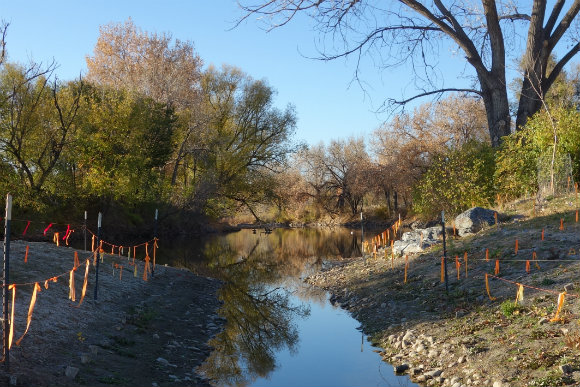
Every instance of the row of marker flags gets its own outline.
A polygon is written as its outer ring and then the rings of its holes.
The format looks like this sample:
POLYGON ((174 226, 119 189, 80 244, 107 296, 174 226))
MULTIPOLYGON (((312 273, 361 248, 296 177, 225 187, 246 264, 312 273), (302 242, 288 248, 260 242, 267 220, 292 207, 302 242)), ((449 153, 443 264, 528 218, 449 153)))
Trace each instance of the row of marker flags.
MULTIPOLYGON (((95 265, 99 255, 102 263, 105 252, 103 248, 104 244, 111 247, 111 255, 115 255, 115 250, 118 257, 124 257, 125 248, 127 251, 128 266, 134 266, 134 277, 138 277, 138 266, 135 261, 138 247, 145 247, 145 253, 143 275, 143 280, 147 281, 149 276, 155 269, 156 250, 158 247, 157 238, 139 244, 126 246, 113 244, 102 240, 101 239, 97 250, 95 247, 95 241, 96 235, 91 231, 86 229, 92 236, 91 254, 85 259, 85 268, 84 279, 80 298, 76 308, 82 305, 86 292, 88 280, 89 269, 91 262, 89 257, 93 257, 93 265, 95 265), (149 246, 151 243, 153 247, 153 257, 151 266, 151 259, 149 255, 149 246)), ((28 283, 15 283, 7 285, 10 292, 12 301, 11 306, 8 349, 12 347, 14 336, 14 323, 15 309, 16 287, 33 285, 33 290, 28 311, 26 329, 20 338, 16 341, 16 345, 20 345, 21 341, 28 332, 30 326, 38 292, 42 290, 41 283, 47 290, 51 282, 56 283, 60 277, 64 277, 69 276, 69 298, 72 302, 76 302, 76 295, 74 273, 81 265, 79 259, 78 252, 75 250, 73 268, 69 271, 49 278, 44 280, 28 283)), ((53 241, 58 247, 63 240, 68 247, 69 238, 74 231, 67 223, 67 228, 62 238, 60 232, 53 232, 53 241)), ((122 280, 123 265, 112 262, 113 274, 115 269, 120 269, 119 279, 122 280)), ((29 246, 27 245, 25 249, 24 263, 27 263, 29 254, 29 246)), ((55 223, 50 223, 44 230, 45 236, 55 223)), ((27 223, 22 235, 24 236, 29 228, 31 221, 26 221, 27 223)))
MULTIPOLYGON (((496 300, 491 295, 489 287, 489 277, 516 285, 517 289, 515 302, 522 302, 524 289, 526 287, 545 292, 558 294, 557 307, 555 315, 550 321, 554 322, 560 320, 559 314, 564 304, 567 293, 563 292, 558 293, 551 290, 526 285, 498 277, 500 270, 500 260, 495 258, 494 275, 485 273, 485 283, 488 296, 492 300, 496 300)), ((383 245, 385 258, 388 258, 388 251, 387 247, 390 241, 392 270, 394 267, 394 257, 395 259, 393 244, 402 224, 400 218, 393 226, 371 238, 370 241, 363 241, 363 252, 370 251, 370 245, 375 259, 377 258, 379 248, 383 245), (393 237, 391 239, 391 229, 393 237)), ((541 269, 539 265, 536 251, 532 251, 532 259, 520 260, 525 262, 525 269, 528 274, 531 270, 531 263, 532 261, 537 269, 541 269)), ((455 264, 457 275, 457 279, 460 280, 462 263, 457 254, 455 260, 455 264)), ((404 283, 407 283, 407 277, 409 266, 408 255, 405 255, 404 276, 404 283)), ((466 279, 468 275, 468 252, 466 251, 463 258, 463 263, 465 272, 466 279)), ((444 256, 441 259, 441 282, 444 282, 444 256)), ((517 255, 519 250, 519 240, 515 238, 514 254, 517 255)), ((564 231, 564 218, 560 218, 559 231, 564 231)), ((489 249, 485 249, 485 261, 489 262, 489 249)), ((573 248, 569 248, 568 255, 575 255, 577 251, 573 248)), ((542 229, 540 238, 542 242, 545 240, 545 229, 542 229)), ((579 219, 579 210, 575 211, 575 222, 578 223, 579 219)), ((498 224, 497 217, 497 213, 494 213, 495 223, 498 224)), ((578 297, 578 295, 568 295, 568 297, 578 297)), ((455 226, 453 226, 453 231, 455 236, 455 226)), ((575 187, 577 190, 577 183, 575 187)))

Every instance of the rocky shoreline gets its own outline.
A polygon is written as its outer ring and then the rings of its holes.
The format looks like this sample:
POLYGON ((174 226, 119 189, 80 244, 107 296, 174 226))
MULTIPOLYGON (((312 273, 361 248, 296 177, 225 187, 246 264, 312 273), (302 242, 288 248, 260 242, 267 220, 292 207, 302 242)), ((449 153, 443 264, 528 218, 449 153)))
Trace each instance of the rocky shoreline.
POLYGON ((463 238, 450 238, 448 249, 449 293, 440 281, 441 246, 433 246, 421 254, 409 254, 407 281, 404 280, 405 259, 352 259, 333 262, 324 270, 305 280, 332 293, 331 300, 350 312, 361 324, 363 329, 382 350, 383 359, 394 366, 396 372, 408 374, 419 385, 455 387, 476 385, 493 386, 551 386, 580 384, 580 331, 578 325, 580 254, 569 247, 578 245, 579 226, 575 224, 563 230, 558 229, 559 218, 570 219, 572 214, 556 214, 534 219, 519 218, 496 227, 488 227, 474 235, 463 238), (528 286, 523 303, 514 303, 517 287, 499 280, 492 281, 490 292, 496 299, 492 301, 486 292, 485 273, 494 273, 495 257, 501 262, 501 278, 528 286), (535 250, 541 262, 527 274, 523 257, 530 257, 535 250), (557 309, 558 292, 567 291, 566 302, 556 321, 551 321, 557 309), (458 279, 454 256, 462 256, 467 251, 470 258, 468 273, 462 259, 458 279), (516 237, 519 241, 520 252, 513 252, 516 237), (544 228, 547 240, 539 242, 539 236, 544 228), (489 262, 485 260, 486 250, 494 255, 489 262))

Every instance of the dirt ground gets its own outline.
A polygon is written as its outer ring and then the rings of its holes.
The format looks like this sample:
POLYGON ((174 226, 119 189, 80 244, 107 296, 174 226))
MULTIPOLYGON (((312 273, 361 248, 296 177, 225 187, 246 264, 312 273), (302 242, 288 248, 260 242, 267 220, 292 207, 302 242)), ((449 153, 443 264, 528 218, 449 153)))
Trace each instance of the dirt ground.
POLYGON ((307 278, 308 282, 332 292, 331 300, 339 304, 361 322, 364 330, 382 350, 383 359, 409 375, 415 383, 431 386, 543 386, 580 385, 580 291, 580 223, 576 223, 573 203, 564 203, 557 212, 547 210, 538 216, 518 213, 517 209, 506 209, 506 221, 467 238, 451 237, 447 246, 449 261, 448 266, 449 292, 440 280, 442 249, 440 245, 420 254, 410 256, 406 284, 404 280, 405 259, 354 259, 334 262, 327 270, 307 278), (494 274, 496 258, 500 265, 499 277, 513 282, 490 278, 489 285, 493 302, 486 292, 485 273, 494 274), (551 321, 556 315, 559 293, 566 289, 567 293, 558 321, 551 321), (515 304, 517 283, 525 285, 523 302, 515 304), (458 279, 454 256, 461 262, 458 279), (468 253, 468 271, 466 275, 464 253, 468 253), (532 261, 534 250, 537 254, 538 266, 532 261), (530 273, 525 270, 527 260, 531 261, 530 273), (560 219, 564 219, 564 230, 560 230, 560 219), (491 260, 484 260, 487 248, 491 260), (546 239, 540 240, 543 229, 546 239), (516 238, 519 250, 515 252, 516 238))
POLYGON ((220 281, 196 276, 185 270, 157 265, 154 278, 143 281, 143 262, 138 262, 138 276, 134 278, 134 270, 125 258, 106 254, 99 269, 98 300, 94 301, 95 267, 90 263, 87 292, 82 305, 78 307, 85 273, 85 262, 90 253, 79 251, 80 266, 75 273, 76 302, 69 301, 69 274, 74 262, 74 249, 46 243, 13 241, 11 245, 11 283, 22 284, 16 286, 15 321, 14 343, 24 332, 33 286, 24 284, 39 281, 42 290, 38 294, 29 331, 18 346, 13 344, 10 353, 9 370, 0 364, 0 376, 5 384, 24 386, 102 386, 109 385, 132 386, 173 386, 208 385, 208 381, 196 373, 196 369, 211 352, 206 342, 220 330, 224 322, 216 313, 219 304, 216 293, 220 286, 220 281), (45 290, 44 280, 63 273, 56 283, 49 281, 45 290), (24 264, 25 248, 29 246, 28 262, 24 264), (122 278, 119 267, 114 268, 115 263, 123 265, 122 278))

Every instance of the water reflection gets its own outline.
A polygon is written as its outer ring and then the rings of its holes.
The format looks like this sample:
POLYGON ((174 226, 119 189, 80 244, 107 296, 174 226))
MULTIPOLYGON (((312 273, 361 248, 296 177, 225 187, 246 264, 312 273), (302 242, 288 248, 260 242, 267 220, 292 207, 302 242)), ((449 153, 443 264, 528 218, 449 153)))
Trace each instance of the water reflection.
POLYGON ((280 351, 295 353, 299 340, 298 322, 309 314, 309 308, 297 300, 301 300, 322 305, 327 304, 325 292, 302 285, 301 278, 319 268, 324 260, 360 256, 360 235, 344 228, 335 231, 308 229, 284 230, 278 229, 269 234, 253 233, 247 230, 209 239, 188 247, 171 251, 165 250, 165 256, 171 258, 168 263, 174 266, 184 266, 198 273, 218 277, 225 282, 218 295, 223 304, 218 313, 227 320, 225 329, 210 342, 215 349, 200 370, 219 385, 229 385, 244 386, 252 383, 259 378, 267 378, 278 366, 276 356, 280 351))

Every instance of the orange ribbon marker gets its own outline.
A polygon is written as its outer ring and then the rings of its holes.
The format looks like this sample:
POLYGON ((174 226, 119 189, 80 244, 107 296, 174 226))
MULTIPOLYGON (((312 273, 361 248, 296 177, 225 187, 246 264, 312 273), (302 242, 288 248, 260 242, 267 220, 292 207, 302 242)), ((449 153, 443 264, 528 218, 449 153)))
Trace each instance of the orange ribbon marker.
POLYGON ((73 269, 70 271, 69 280, 69 299, 74 302, 75 301, 76 301, 75 289, 74 280, 74 273, 75 269, 73 269))
POLYGON ((86 266, 84 280, 83 286, 81 294, 81 297, 77 306, 78 307, 80 307, 84 299, 86 292, 87 284, 88 280, 88 276, 90 264, 90 260, 88 258, 86 261, 86 266))
POLYGON ((565 219, 561 218, 560 221, 560 228, 559 228, 562 232, 564 229, 563 220, 565 219))
POLYGON ((441 257, 441 283, 443 283, 445 279, 444 272, 444 257, 441 257))
POLYGON ((29 251, 29 247, 27 244, 25 251, 25 256, 24 261, 26 264, 27 260, 29 251))
POLYGON ((575 217, 576 224, 578 222, 579 216, 579 212, 580 211, 576 210, 575 217))
POLYGON ((558 303, 557 310, 555 315, 551 320, 550 318, 550 322, 555 322, 560 320, 559 314, 563 306, 565 299, 566 292, 560 292, 558 296, 558 303))
MULTIPOLYGON (((494 218, 496 226, 498 225, 498 217, 497 212, 494 212, 494 218)), ((499 193, 498 195, 498 200, 499 198, 499 193)))
POLYGON ((468 276, 468 255, 467 250, 464 254, 465 270, 466 279, 468 276))
POLYGON ((27 333, 28 332, 31 321, 34 308, 36 301, 37 296, 37 292, 41 291, 41 288, 37 281, 34 285, 33 293, 32 295, 28 313, 27 320, 27 325, 25 331, 21 337, 16 341, 16 345, 19 346, 22 340, 27 333))
POLYGON ((496 300, 496 298, 491 296, 489 286, 488 275, 486 272, 485 277, 485 281, 487 293, 491 301, 492 299, 492 301, 496 300))
POLYGON ((95 251, 95 235, 92 235, 92 238, 91 251, 95 251))
POLYGON ((146 281, 147 281, 147 273, 151 271, 150 264, 150 258, 151 257, 147 256, 145 258, 145 263, 143 273, 143 280, 146 281))
POLYGON ((76 267, 80 266, 78 253, 76 250, 74 253, 74 268, 78 268, 76 267))
POLYGON ((10 284, 8 287, 9 290, 12 290, 12 296, 11 311, 10 322, 9 335, 9 339, 8 348, 10 349, 12 345, 13 338, 14 332, 14 326, 15 304, 15 295, 16 287, 14 284, 10 284))
POLYGON ((489 261, 489 249, 487 248, 485 252, 485 260, 488 261, 489 261))
POLYGON ((533 261, 534 259, 535 265, 537 268, 537 269, 541 269, 537 261, 537 255, 535 251, 533 251, 532 257, 533 261))
POLYGON ((518 287, 518 289, 516 295, 515 303, 522 303, 524 299, 524 288, 522 284, 517 283, 518 287))
POLYGON ((456 255, 455 260, 456 269, 457 273, 457 278, 459 281, 460 277, 460 269, 461 263, 459 262, 458 255, 456 255))
POLYGON ((528 274, 530 273, 530 261, 528 260, 526 260, 526 264, 525 269, 528 274))
POLYGON ((30 225, 31 221, 27 221, 27 224, 22 234, 23 237, 26 233, 30 225))
POLYGON ((53 241, 57 246, 58 248, 59 244, 59 233, 57 232, 55 232, 53 236, 53 241))
POLYGON ((499 264, 499 260, 496 259, 495 263, 495 267, 494 274, 497 275, 499 274, 500 268, 499 264))
POLYGON ((544 234, 544 229, 542 229, 541 236, 541 241, 544 241, 544 237, 545 233, 544 234))
POLYGON ((518 251, 519 243, 517 238, 515 241, 515 255, 517 255, 518 251))
POLYGON ((408 262, 408 255, 405 256, 405 260, 404 277, 404 283, 407 283, 407 272, 409 263, 408 262))

